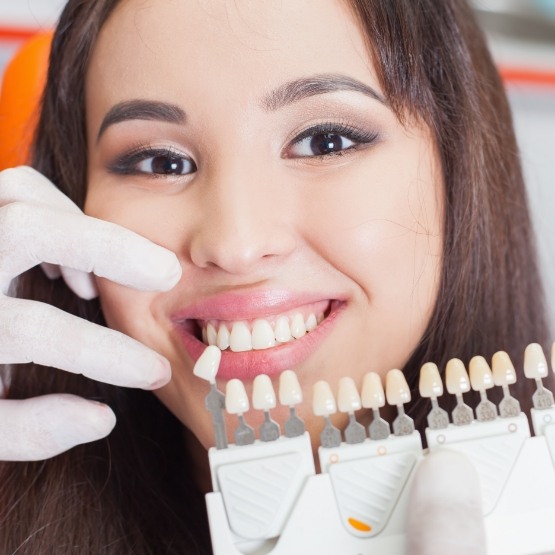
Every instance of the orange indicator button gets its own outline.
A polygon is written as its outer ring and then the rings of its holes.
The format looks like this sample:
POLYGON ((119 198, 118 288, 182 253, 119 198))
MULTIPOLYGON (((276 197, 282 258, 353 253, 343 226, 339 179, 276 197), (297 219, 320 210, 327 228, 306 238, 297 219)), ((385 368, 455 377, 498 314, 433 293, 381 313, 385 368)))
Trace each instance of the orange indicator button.
POLYGON ((351 517, 352 518, 348 518, 348 522, 352 527, 358 531, 365 532, 369 532, 373 529, 372 528, 371 526, 365 523, 351 517))

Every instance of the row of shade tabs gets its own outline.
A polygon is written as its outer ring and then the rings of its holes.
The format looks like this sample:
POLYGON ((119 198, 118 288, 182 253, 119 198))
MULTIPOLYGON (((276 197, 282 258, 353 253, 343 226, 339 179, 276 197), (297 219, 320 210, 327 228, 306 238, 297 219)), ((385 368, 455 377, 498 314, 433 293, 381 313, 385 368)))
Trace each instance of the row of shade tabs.
MULTIPOLYGON (((336 398, 328 382, 321 380, 313 385, 312 409, 315 415, 323 417, 324 427, 320 438, 322 447, 338 447, 343 440, 348 444, 355 444, 367 440, 383 440, 391 434, 390 424, 380 416, 380 409, 387 404, 396 407, 397 415, 392 424, 394 436, 403 436, 414 432, 413 420, 404 412, 404 407, 411 399, 411 392, 402 370, 392 369, 385 375, 385 391, 380 374, 370 371, 364 376, 360 394, 353 379, 349 377, 339 378, 336 398), (347 414, 350 421, 342 432, 331 423, 330 416, 338 411, 347 414), (372 411, 372 421, 367 428, 356 420, 355 412, 364 408, 372 411)), ((517 376, 513 363, 506 352, 500 351, 494 354, 490 365, 483 356, 476 356, 471 359, 467 370, 463 362, 456 358, 449 360, 445 369, 445 383, 448 393, 456 396, 456 405, 450 415, 453 425, 468 425, 475 421, 484 422, 499 418, 514 417, 520 414, 520 402, 510 394, 509 386, 517 381, 517 376), (464 403, 463 395, 471 389, 480 393, 480 401, 474 410, 464 403), (503 397, 498 406, 487 399, 487 390, 495 386, 502 387, 503 397)), ((215 379, 221 354, 217 347, 212 346, 207 348, 195 365, 194 374, 212 383, 206 406, 212 413, 218 447, 227 447, 221 442, 225 429, 217 430, 217 426, 224 427, 222 410, 238 417, 238 425, 234 435, 236 445, 249 445, 255 442, 255 430, 245 422, 245 415, 250 409, 249 399, 242 380, 232 379, 227 382, 225 396, 216 389, 215 379)), ((280 426, 270 418, 270 411, 278 405, 271 378, 264 374, 255 376, 252 387, 252 407, 264 412, 264 420, 259 429, 258 437, 262 441, 273 441, 281 436, 280 426)), ((428 415, 428 426, 433 429, 446 428, 450 422, 448 413, 438 405, 438 399, 445 391, 437 364, 430 362, 422 366, 419 378, 419 392, 421 397, 430 399, 432 407, 428 415)), ((527 378, 536 380, 536 390, 531 401, 537 410, 553 407, 553 394, 541 383, 550 371, 541 345, 534 343, 527 346, 524 355, 524 373, 527 378)), ((284 437, 295 437, 304 433, 304 424, 296 413, 296 407, 303 402, 302 390, 296 375, 291 369, 280 373, 278 397, 280 404, 289 408, 290 414, 284 425, 284 437)), ((555 370, 555 342, 551 353, 552 365, 555 370)))

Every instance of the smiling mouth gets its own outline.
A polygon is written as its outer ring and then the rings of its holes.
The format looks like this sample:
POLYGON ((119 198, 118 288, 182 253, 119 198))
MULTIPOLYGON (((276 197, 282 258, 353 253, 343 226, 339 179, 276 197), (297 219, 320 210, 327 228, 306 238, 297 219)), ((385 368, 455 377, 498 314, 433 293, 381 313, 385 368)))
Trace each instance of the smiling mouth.
POLYGON ((200 320, 190 320, 194 327, 192 331, 196 337, 206 345, 217 345, 222 351, 243 352, 268 349, 295 341, 314 331, 328 316, 332 309, 333 301, 327 300, 297 308, 291 311, 250 320, 218 320, 214 319, 200 320))

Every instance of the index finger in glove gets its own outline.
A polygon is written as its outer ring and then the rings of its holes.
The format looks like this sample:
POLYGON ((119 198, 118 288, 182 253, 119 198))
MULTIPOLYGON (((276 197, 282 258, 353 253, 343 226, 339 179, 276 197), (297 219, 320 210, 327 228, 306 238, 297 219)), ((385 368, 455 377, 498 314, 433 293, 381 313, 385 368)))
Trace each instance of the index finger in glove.
POLYGON ((86 443, 100 439, 109 434, 115 425, 115 415, 108 406, 67 394, 54 394, 23 400, 0 400, 0 461, 22 461, 43 460, 59 454, 79 444, 86 443))
POLYGON ((409 504, 407 530, 407 555, 469 555, 486 555, 486 544, 481 503, 481 493, 478 475, 474 467, 464 455, 444 449, 426 456, 417 469, 414 479, 409 504))
POLYGON ((59 210, 46 206, 15 202, 0 208, 0 254, 1 266, 0 279, 4 285, 18 275, 41 262, 48 262, 87 272, 91 272, 121 284, 143 290, 169 290, 180 280, 181 267, 174 253, 121 226, 81 214, 59 210))
POLYGON ((171 374, 169 362, 165 358, 133 339, 117 331, 97 325, 69 314, 47 304, 33 301, 5 297, 0 299, 0 363, 22 363, 35 362, 42 365, 55 367, 74 373, 80 373, 93 379, 115 385, 148 389, 153 389, 161 386, 169 381, 171 374))

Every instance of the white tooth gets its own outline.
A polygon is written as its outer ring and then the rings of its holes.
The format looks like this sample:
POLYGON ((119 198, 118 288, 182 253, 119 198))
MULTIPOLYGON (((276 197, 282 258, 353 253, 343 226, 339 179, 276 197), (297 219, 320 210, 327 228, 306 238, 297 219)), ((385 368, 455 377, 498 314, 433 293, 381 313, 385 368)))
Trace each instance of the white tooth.
POLYGON ((339 380, 337 403, 340 412, 347 413, 355 412, 361 408, 361 399, 353 379, 349 377, 344 377, 339 380))
POLYGON ((318 323, 315 314, 311 313, 308 317, 305 324, 306 329, 307 333, 312 331, 317 327, 318 323))
POLYGON ((253 382, 253 394, 252 392, 253 407, 258 410, 262 410, 266 411, 275 408, 276 404, 276 396, 270 379, 266 374, 261 374, 256 376, 253 382))
POLYGON ((469 372, 472 389, 476 391, 483 391, 494 386, 492 372, 485 358, 481 356, 474 356, 469 363, 469 372))
POLYGON ((196 362, 193 369, 194 375, 212 383, 214 383, 221 359, 221 351, 215 346, 208 346, 204 351, 196 362))
POLYGON ((435 398, 440 397, 443 393, 443 385, 437 365, 431 362, 427 362, 421 367, 419 381, 419 389, 420 395, 424 398, 435 398))
POLYGON ((216 345, 217 343, 217 333, 215 327, 211 323, 207 323, 207 339, 208 345, 216 345))
POLYGON ((365 408, 378 409, 385 405, 385 395, 382 383, 381 378, 376 372, 370 372, 364 375, 361 393, 362 406, 365 408))
POLYGON ((330 387, 328 383, 322 380, 320 380, 313 385, 313 411, 316 416, 328 416, 335 413, 337 409, 334 397, 330 387))
POLYGON ((262 319, 254 320, 252 331, 252 347, 255 349, 266 349, 274 346, 275 342, 274 331, 268 321, 262 319))
POLYGON ((286 406, 293 406, 302 403, 302 391, 295 372, 291 370, 285 370, 280 374, 279 383, 279 396, 280 404, 286 406))
POLYGON ((411 394, 404 375, 400 369, 393 369, 388 372, 386 376, 386 396, 388 404, 398 406, 407 403, 411 400, 411 394))
POLYGON ((228 328, 225 324, 221 323, 218 330, 216 344, 220 350, 226 350, 229 346, 230 336, 228 328))
POLYGON ((234 322, 232 328, 229 341, 231 351, 236 352, 241 352, 248 351, 252 350, 252 339, 250 330, 245 322, 234 322))
POLYGON ((291 333, 291 329, 289 323, 288 317, 282 316, 277 319, 274 332, 276 341, 280 343, 286 343, 292 339, 291 333))
POLYGON ((446 379, 446 386, 449 393, 455 395, 464 393, 470 391, 470 384, 469 377, 463 362, 459 359, 453 358, 447 362, 445 373, 446 379))
POLYGON ((242 381, 238 379, 232 379, 227 382, 225 398, 225 407, 227 412, 231 414, 243 414, 249 411, 249 400, 244 386, 242 381))
POLYGON ((291 335, 296 339, 303 337, 306 333, 306 329, 303 316, 299 312, 293 316, 291 324, 291 335))
POLYGON ((516 381, 516 372, 513 364, 508 354, 502 350, 494 354, 492 358, 492 365, 493 377, 495 385, 500 386, 514 384, 516 381))
POLYGON ((526 347, 524 355, 524 372, 526 377, 532 379, 545 378, 548 374, 548 368, 546 359, 542 347, 536 343, 532 343, 526 347))

